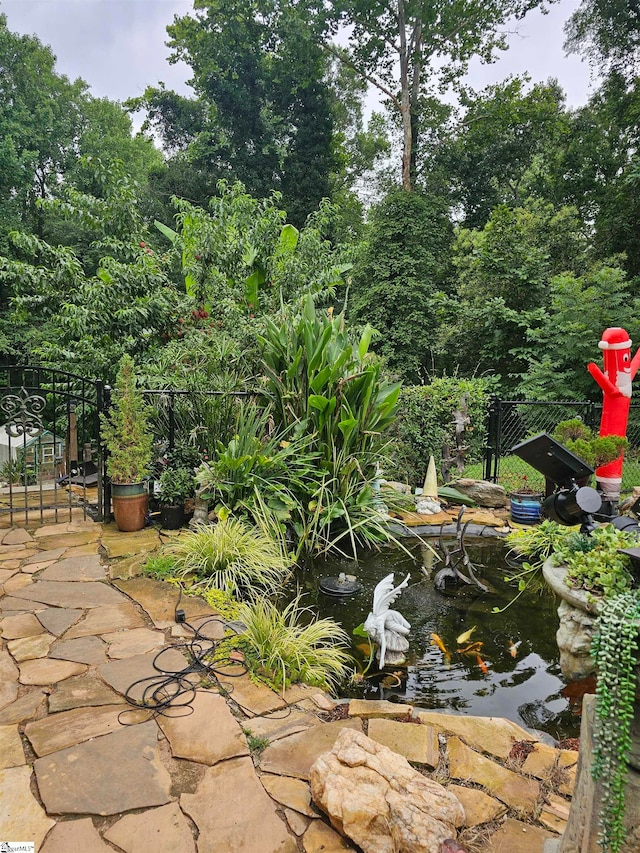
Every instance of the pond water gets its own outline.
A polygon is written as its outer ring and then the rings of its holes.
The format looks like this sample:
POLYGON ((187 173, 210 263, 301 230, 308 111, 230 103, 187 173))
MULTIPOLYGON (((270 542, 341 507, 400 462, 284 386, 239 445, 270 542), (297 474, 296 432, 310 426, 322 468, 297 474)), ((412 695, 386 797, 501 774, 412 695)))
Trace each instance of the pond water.
MULTIPOLYGON (((494 607, 503 607, 514 597, 516 590, 503 579, 508 572, 505 544, 499 539, 477 539, 469 543, 468 552, 481 577, 492 589, 487 594, 467 585, 441 593, 434 588, 433 577, 439 566, 436 558, 427 578, 421 568, 431 562, 422 545, 406 543, 412 556, 394 548, 370 555, 356 565, 348 561, 323 562, 300 574, 299 583, 307 594, 304 599, 320 615, 335 618, 349 634, 366 619, 371 607, 374 587, 387 574, 395 572, 395 586, 409 573, 409 585, 392 606, 411 622, 410 645, 406 667, 400 686, 384 687, 379 677, 369 678, 351 694, 399 701, 406 700, 421 708, 473 715, 503 716, 538 734, 557 740, 579 736, 579 702, 569 697, 581 691, 567 684, 561 673, 555 636, 558 626, 556 597, 549 589, 539 593, 525 593, 503 613, 492 613, 494 607), (363 590, 344 600, 322 594, 317 584, 322 577, 336 576, 341 572, 356 574, 363 590), (480 657, 459 654, 456 638, 475 626, 470 642, 481 641, 480 657), (450 660, 432 642, 431 633, 437 633, 450 654, 450 660)), ((353 656, 362 661, 365 655, 356 647, 366 641, 354 636, 353 656)))

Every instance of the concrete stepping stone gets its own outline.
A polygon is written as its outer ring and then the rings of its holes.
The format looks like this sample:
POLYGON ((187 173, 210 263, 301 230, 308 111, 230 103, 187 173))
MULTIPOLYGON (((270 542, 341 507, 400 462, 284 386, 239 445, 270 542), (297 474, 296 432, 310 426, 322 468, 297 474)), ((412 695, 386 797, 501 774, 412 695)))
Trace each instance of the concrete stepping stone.
POLYGON ((373 718, 369 720, 368 735, 371 739, 402 755, 410 762, 425 765, 433 769, 437 767, 439 760, 439 747, 436 729, 428 725, 418 725, 414 723, 403 723, 388 719, 373 718))
POLYGON ((46 551, 41 551, 27 559, 24 564, 26 566, 46 561, 54 561, 60 559, 66 551, 65 547, 46 551))
POLYGON ((508 817, 500 828, 490 838, 486 846, 486 853, 525 853, 542 853, 546 839, 556 839, 557 835, 535 826, 512 819, 508 817))
POLYGON ((473 782, 481 786, 498 799, 525 815, 531 815, 534 811, 540 795, 540 786, 538 782, 523 777, 518 774, 475 752, 467 746, 457 737, 450 737, 447 742, 447 751, 449 762, 449 773, 452 778, 473 782))
POLYGON ((86 671, 86 666, 82 664, 59 660, 52 660, 48 658, 24 661, 19 667, 20 673, 19 682, 25 685, 50 685, 86 671))
POLYGON ((248 729, 256 738, 265 738, 272 742, 296 733, 304 731, 316 725, 321 725, 322 721, 314 714, 287 708, 287 712, 281 711, 268 716, 254 717, 244 723, 243 728, 248 729))
POLYGON ((76 623, 83 615, 86 611, 79 609, 53 608, 48 608, 41 611, 36 615, 38 619, 47 631, 59 637, 72 625, 76 623))
POLYGON ((8 640, 17 639, 36 636, 45 633, 45 629, 33 613, 24 613, 19 615, 8 616, 0 620, 0 632, 3 639, 8 640))
POLYGON ((0 769, 25 765, 26 761, 17 724, 0 726, 0 769))
POLYGON ((46 657, 52 644, 56 639, 53 635, 46 633, 31 637, 23 638, 8 641, 7 646, 15 661, 19 663, 24 661, 46 657))
POLYGON ((47 816, 45 812, 31 792, 30 785, 32 772, 29 766, 21 766, 0 770, 0 808, 2 835, 5 839, 34 842, 35 850, 39 851, 44 838, 55 822, 47 816))
POLYGON ((537 742, 536 738, 516 724, 503 718, 443 714, 431 711, 419 711, 417 715, 421 722, 435 727, 439 731, 455 735, 460 738, 472 748, 481 752, 488 753, 502 760, 507 759, 515 742, 520 741, 537 742))
POLYGON ((49 657, 55 659, 70 661, 92 665, 99 665, 107 662, 106 649, 105 645, 99 637, 91 636, 87 637, 67 640, 59 640, 50 652, 49 657))
POLYGON ((125 600, 118 604, 103 606, 89 610, 85 617, 66 632, 64 639, 72 639, 86 636, 99 635, 126 629, 130 629, 147 626, 143 616, 130 601, 125 600))
POLYGON ((25 590, 21 590, 16 597, 49 605, 66 608, 91 608, 122 603, 125 599, 122 594, 105 583, 98 582, 48 581, 38 581, 25 590))
POLYGON ((177 707, 170 714, 158 716, 157 722, 169 741, 173 757, 188 759, 195 762, 212 765, 225 759, 249 755, 249 748, 245 737, 239 724, 231 713, 224 698, 216 693, 198 690, 190 707, 193 713, 185 714, 186 709, 177 707))
POLYGON ((36 754, 40 757, 78 744, 87 740, 121 730, 123 726, 122 720, 126 717, 121 713, 132 711, 131 715, 127 713, 125 723, 145 722, 148 718, 148 712, 138 711, 125 704, 84 708, 79 708, 55 714, 51 714, 43 719, 27 723, 25 732, 36 754))
MULTIPOLYGON (((141 655, 117 661, 110 662, 99 667, 99 675, 104 681, 124 696, 135 682, 153 677, 158 685, 167 676, 157 670, 154 666, 154 661, 165 673, 178 672, 188 667, 189 663, 184 655, 172 647, 167 647, 167 651, 162 653, 158 659, 157 653, 141 655)), ((130 692, 130 697, 136 701, 141 701, 144 691, 154 682, 146 681, 135 686, 130 692)), ((200 676, 194 673, 186 677, 190 683, 197 684, 200 680, 200 676)))
POLYGON ((460 786, 451 784, 446 789, 454 794, 464 808, 465 814, 465 826, 470 827, 495 820, 503 816, 508 808, 501 802, 477 789, 460 786))
POLYGON ((41 536, 37 535, 42 531, 36 531, 35 535, 37 544, 40 547, 44 550, 51 550, 61 548, 69 549, 76 546, 86 545, 90 543, 97 542, 100 537, 100 530, 96 524, 96 530, 87 530, 69 533, 59 533, 55 535, 41 536))
POLYGON ((333 721, 280 740, 266 748, 261 755, 259 764, 261 771, 278 775, 291 776, 307 780, 310 767, 322 753, 331 750, 341 730, 345 728, 362 731, 362 725, 360 719, 333 721))
MULTIPOLYGON (((165 628, 175 624, 175 609, 178 602, 179 593, 176 588, 164 582, 144 577, 138 577, 127 580, 114 581, 114 586, 138 603, 148 614, 157 628, 165 628)), ((214 616, 215 612, 201 599, 197 597, 183 595, 179 606, 185 610, 187 621, 191 621, 199 617, 214 616)))
POLYGON ((6 649, 0 647, 0 709, 4 709, 15 701, 18 695, 18 683, 19 671, 9 653, 6 649))
POLYGON ((20 570, 17 568, 2 568, 0 571, 0 584, 3 585, 20 570))
POLYGON ((318 812, 314 808, 311 801, 311 791, 308 783, 296 778, 265 774, 260 777, 260 781, 269 795, 279 803, 299 813, 312 818, 318 817, 318 812))
POLYGON ((49 712, 54 713, 80 707, 121 704, 123 697, 107 686, 98 675, 90 670, 82 675, 74 676, 56 685, 54 692, 49 696, 49 712))
POLYGON ((82 819, 66 821, 56 824, 46 838, 44 843, 39 853, 113 853, 113 849, 103 841, 93 824, 91 817, 82 819))
POLYGON ((20 723, 31 719, 37 715, 44 704, 46 698, 44 692, 37 690, 24 694, 24 695, 0 711, 0 725, 6 725, 16 723, 20 723))
POLYGON ((183 794, 180 799, 181 808, 193 819, 199 829, 198 848, 202 851, 227 851, 236 850, 245 853, 297 853, 297 844, 293 836, 288 833, 285 823, 277 816, 275 805, 258 780, 250 758, 235 758, 207 769, 204 777, 193 794, 183 794))
POLYGON ((5 532, 0 541, 2 546, 24 544, 33 542, 33 537, 23 528, 13 528, 5 532))
POLYGON ((39 791, 48 814, 88 814, 109 815, 166 804, 170 799, 171 777, 159 759, 157 738, 159 729, 153 721, 125 727, 120 730, 37 759, 34 766, 39 791))
POLYGON ((127 815, 120 820, 105 833, 105 838, 127 853, 196 853, 196 847, 189 824, 177 803, 171 804, 133 815, 127 815))
POLYGON ((73 557, 60 560, 39 574, 38 580, 59 581, 70 581, 81 582, 101 580, 105 579, 107 575, 106 571, 100 560, 99 556, 95 555, 90 557, 73 557))
POLYGON ((103 634, 102 639, 108 644, 108 656, 112 659, 121 659, 134 656, 156 650, 165 644, 165 638, 163 633, 145 628, 136 628, 115 633, 103 634))
POLYGON ((113 525, 104 526, 101 542, 109 558, 123 557, 153 552, 159 548, 161 543, 157 529, 152 527, 131 533, 122 533, 113 525))
POLYGON ((355 853, 355 848, 349 845, 348 841, 327 824, 320 820, 314 820, 310 824, 303 837, 303 844, 305 853, 344 853, 348 851, 355 853))

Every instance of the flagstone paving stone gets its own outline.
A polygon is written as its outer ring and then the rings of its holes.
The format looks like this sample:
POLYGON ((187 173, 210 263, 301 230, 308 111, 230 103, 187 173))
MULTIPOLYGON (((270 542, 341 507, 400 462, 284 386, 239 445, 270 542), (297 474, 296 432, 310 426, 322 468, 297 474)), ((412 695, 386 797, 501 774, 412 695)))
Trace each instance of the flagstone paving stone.
POLYGON ((520 741, 527 741, 534 742, 536 738, 516 724, 503 718, 468 716, 446 714, 430 711, 419 711, 417 715, 421 722, 434 726, 440 731, 456 735, 473 748, 479 751, 488 753, 503 760, 507 759, 515 742, 520 741))
POLYGON ((4 839, 34 842, 35 850, 39 851, 42 841, 55 822, 49 818, 31 792, 30 786, 32 771, 27 765, 0 770, 0 833, 4 839))
POLYGON ((18 683, 19 671, 9 653, 6 649, 0 648, 0 709, 3 709, 15 701, 18 696, 18 683))
POLYGON ((21 565, 22 561, 18 559, 12 559, 8 560, 4 560, 0 561, 0 568, 4 570, 8 570, 19 569, 21 565))
POLYGON ((37 564, 46 561, 54 561, 60 559, 66 551, 66 549, 62 547, 56 549, 38 552, 25 561, 25 565, 37 564))
POLYGON ((109 558, 123 557, 153 552, 160 547, 160 538, 157 528, 149 527, 139 531, 123 535, 114 525, 105 526, 101 541, 103 546, 106 550, 109 558))
POLYGON ((110 705, 86 708, 79 708, 50 715, 43 719, 26 724, 25 733, 37 756, 43 756, 67 748, 88 740, 122 729, 122 712, 127 711, 127 724, 148 720, 148 714, 144 711, 137 711, 124 703, 116 706, 110 705))
POLYGON ((198 690, 190 706, 192 713, 186 715, 178 709, 170 715, 163 715, 158 718, 158 724, 169 740, 174 757, 183 758, 200 763, 212 765, 225 759, 249 755, 249 748, 245 737, 239 724, 233 716, 224 698, 214 693, 198 690))
POLYGON ((347 840, 321 820, 314 820, 310 824, 303 837, 303 844, 305 853, 345 853, 346 850, 355 853, 354 847, 350 846, 347 840))
POLYGON ((558 757, 558 750, 544 743, 536 743, 533 750, 527 756, 521 767, 522 772, 534 776, 539 779, 546 779, 555 765, 558 757))
POLYGON ((38 580, 61 581, 94 581, 106 578, 107 572, 99 557, 96 555, 88 557, 71 557, 56 561, 55 564, 46 569, 39 574, 38 580))
POLYGON ((127 557, 115 559, 111 559, 109 566, 109 577, 112 579, 120 579, 124 580, 133 578, 141 575, 148 559, 149 554, 135 555, 127 557))
POLYGON ((394 720, 373 718, 369 720, 368 736, 375 741, 404 756, 408 761, 418 764, 423 764, 433 769, 438 766, 439 756, 439 749, 437 733, 435 727, 427 725, 419 725, 411 723, 402 723, 394 720))
POLYGON ((102 639, 108 644, 108 656, 112 659, 120 659, 146 653, 165 645, 165 638, 163 632, 153 631, 147 628, 136 628, 126 631, 122 631, 102 635, 102 639))
POLYGON ((384 700, 376 700, 352 699, 349 703, 349 716, 364 719, 378 718, 399 719, 405 717, 413 712, 413 706, 384 700))
POLYGON ((4 615, 9 616, 27 612, 36 613, 45 609, 45 604, 11 596, 0 597, 0 609, 4 615))
POLYGON ((465 813, 464 826, 470 827, 495 820, 503 816, 508 809, 503 803, 479 790, 451 784, 446 789, 454 794, 463 806, 465 813))
POLYGON ((96 529, 45 536, 38 536, 38 531, 36 531, 36 540, 38 545, 44 550, 51 550, 62 547, 66 549, 95 542, 99 539, 100 535, 99 526, 95 525, 96 529))
POLYGON ((94 826, 90 817, 84 819, 65 821, 57 824, 46 837, 45 842, 39 853, 113 853, 113 849, 103 841, 94 826))
POLYGON ((126 600, 120 592, 105 583, 90 581, 84 582, 62 581, 38 581, 31 586, 20 591, 17 597, 54 606, 69 608, 92 608, 120 603, 126 600))
POLYGON ((4 558, 9 555, 13 556, 17 554, 21 554, 27 550, 26 546, 23 544, 13 544, 11 545, 0 545, 0 559, 4 558))
POLYGON ((99 665, 107 662, 107 657, 106 653, 107 647, 103 641, 98 637, 94 636, 86 636, 88 637, 65 640, 58 640, 52 649, 49 654, 50 658, 89 664, 92 665, 99 665))
POLYGON ((128 629, 147 626, 143 616, 130 601, 125 600, 120 603, 91 609, 82 620, 73 625, 64 635, 64 639, 73 639, 85 636, 98 635, 128 629))
MULTIPOLYGON (((128 580, 115 580, 113 585, 138 603, 148 614, 157 627, 165 628, 175 624, 175 609, 178 602, 178 591, 170 585, 150 578, 139 577, 128 580)), ((180 602, 180 607, 185 610, 187 622, 201 616, 215 616, 215 612, 202 599, 192 596, 183 596, 180 602)))
POLYGON ((34 533, 36 540, 53 536, 86 531, 96 532, 100 536, 103 526, 90 520, 76 520, 74 521, 62 521, 55 523, 42 525, 34 533))
POLYGON ((331 722, 282 739, 268 746, 260 756, 259 767, 263 772, 307 779, 310 767, 321 754, 332 749, 336 739, 343 728, 347 728, 362 731, 362 722, 358 719, 331 722))
MULTIPOLYGON (((264 685, 255 683, 248 674, 235 677, 230 681, 233 687, 232 698, 246 714, 261 715, 286 707, 287 703, 282 697, 264 685)), ((224 674, 221 679, 224 683, 224 674)))
POLYGON ((535 826, 512 819, 508 817, 503 824, 491 837, 486 848, 486 853, 542 853, 544 844, 547 839, 556 838, 555 834, 535 826))
POLYGON ((183 794, 180 799, 181 808, 194 820, 199 830, 198 847, 200 853, 216 850, 225 851, 237 850, 243 853, 296 853, 297 845, 294 836, 289 834, 285 823, 277 816, 275 805, 258 780, 250 758, 235 758, 207 769, 204 777, 193 794, 183 794))
POLYGON ((82 545, 78 545, 65 549, 65 556, 69 557, 90 556, 98 553, 100 543, 97 541, 82 545))
POLYGON ((286 709, 286 711, 275 712, 271 715, 254 717, 244 722, 243 727, 250 731, 256 738, 266 738, 271 742, 305 730, 313 726, 322 724, 322 722, 315 714, 307 713, 293 709, 286 709))
MULTIPOLYGON (((136 685, 130 692, 131 698, 139 702, 144 692, 151 684, 158 684, 165 678, 154 666, 154 661, 166 672, 178 672, 189 666, 188 661, 182 653, 173 648, 169 648, 157 659, 157 652, 133 657, 107 663, 99 667, 99 673, 101 678, 118 692, 124 695, 134 683, 142 679, 154 679, 136 685)), ((197 674, 192 674, 186 677, 192 683, 197 684, 200 679, 197 674)))
POLYGON ((158 729, 154 722, 147 722, 128 727, 37 759, 34 765, 39 791, 48 814, 86 814, 109 815, 166 804, 170 799, 171 778, 159 759, 157 740, 158 729))
POLYGON ((0 769, 25 765, 26 761, 18 728, 18 725, 4 725, 0 726, 0 769))
POLYGON ((177 803, 172 803, 165 806, 148 810, 140 814, 126 815, 105 833, 105 838, 127 853, 196 853, 196 847, 189 824, 177 803))
POLYGON ((55 560, 45 560, 47 561, 35 562, 22 565, 21 569, 23 573, 34 574, 55 564, 55 560))
POLYGON ((11 595, 28 586, 34 583, 31 575, 20 572, 9 579, 3 584, 4 591, 7 595, 11 595))
POLYGON ((53 660, 46 658, 25 661, 19 665, 20 674, 19 683, 26 685, 39 685, 44 686, 56 683, 72 676, 77 675, 85 671, 87 667, 83 664, 60 660, 53 660))
POLYGON ((81 609, 53 608, 48 608, 38 612, 37 617, 46 630, 59 637, 72 625, 76 623, 83 615, 85 611, 81 609))
POLYGON ((18 568, 2 568, 0 571, 0 584, 4 585, 8 580, 18 572, 18 568))
POLYGON ((49 712, 54 713, 80 707, 121 704, 123 697, 113 690, 94 672, 90 670, 83 674, 72 677, 58 684, 49 697, 49 712))
POLYGON ((22 544, 33 541, 33 537, 23 528, 16 527, 8 530, 2 535, 1 542, 2 546, 22 544))
POLYGON ((44 707, 46 697, 43 691, 39 690, 33 690, 25 694, 0 711, 0 725, 4 725, 23 722, 36 716, 44 707))
POLYGON ((284 811, 285 816, 290 829, 298 836, 302 836, 310 824, 310 819, 289 808, 285 808, 284 811))
POLYGON ((10 640, 36 636, 45 632, 44 628, 35 615, 28 613, 12 616, 8 616, 0 620, 0 632, 4 640, 10 640))
POLYGON ((313 819, 318 816, 318 812, 313 806, 311 800, 311 792, 308 783, 300 779, 275 775, 265 774, 260 777, 261 783, 269 795, 279 803, 313 819))
POLYGON ((30 637, 17 639, 8 641, 7 646, 14 659, 19 663, 28 660, 46 657, 52 644, 56 638, 52 634, 44 633, 30 637))

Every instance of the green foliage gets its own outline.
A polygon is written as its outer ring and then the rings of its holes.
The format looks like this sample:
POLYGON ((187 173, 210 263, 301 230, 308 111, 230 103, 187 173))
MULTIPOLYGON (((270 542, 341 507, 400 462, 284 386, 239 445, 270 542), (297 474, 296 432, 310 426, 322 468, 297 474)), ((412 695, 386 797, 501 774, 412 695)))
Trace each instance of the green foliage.
POLYGON ((117 484, 141 482, 149 474, 152 458, 152 446, 153 438, 148 428, 148 414, 142 395, 136 386, 135 366, 130 356, 123 356, 119 365, 111 407, 106 416, 101 416, 102 439, 108 451, 107 462, 107 472, 112 482, 117 484))
POLYGON ((466 456, 469 461, 482 458, 486 418, 490 395, 496 384, 489 378, 462 379, 455 377, 433 378, 428 385, 404 387, 400 394, 397 419, 390 429, 390 434, 395 440, 390 455, 391 463, 386 475, 416 485, 422 485, 430 454, 437 460, 442 458, 444 445, 452 452, 456 449, 454 412, 464 407, 469 421, 465 429, 463 441, 467 448, 466 456))
POLYGON ((213 526, 200 524, 194 532, 178 537, 168 551, 176 560, 176 576, 190 579, 193 587, 206 590, 214 588, 237 597, 248 594, 255 590, 270 592, 280 590, 291 573, 291 559, 283 555, 277 544, 259 530, 251 527, 238 519, 229 518, 213 526))
POLYGON ((176 561, 174 557, 166 554, 154 555, 149 557, 144 567, 144 573, 154 578, 167 581, 175 577, 176 567, 176 561))
POLYGON ((346 649, 349 645, 349 638, 345 631, 332 619, 315 619, 310 609, 301 607, 299 595, 281 610, 266 598, 254 599, 241 605, 239 618, 246 628, 239 638, 239 644, 245 653, 247 664, 253 673, 271 685, 283 691, 292 683, 301 682, 329 690, 333 688, 346 676, 351 659, 346 649))
POLYGON ((632 579, 630 568, 631 562, 629 556, 619 553, 619 549, 637 546, 638 541, 636 536, 616 529, 609 524, 594 530, 589 537, 576 532, 559 543, 555 550, 553 558, 556 564, 566 565, 567 569, 566 584, 608 598, 626 591, 630 588, 632 579))
POLYGON ((594 736, 594 760, 592 771, 594 778, 600 781, 603 792, 599 821, 600 832, 599 841, 604 853, 617 853, 622 850, 627 839, 624 823, 626 786, 628 770, 627 759, 631 742, 630 729, 633 718, 637 684, 638 629, 640 624, 640 598, 637 589, 613 597, 603 602, 592 646, 592 654, 598 670, 596 693, 596 718, 594 736))
POLYGON ((578 418, 560 422, 552 435, 556 440, 563 444, 572 452, 592 467, 596 468, 618 459, 628 445, 627 437, 615 436, 596 436, 593 431, 578 418))
POLYGON ((186 468, 176 467, 170 467, 163 471, 160 477, 158 499, 162 504, 175 505, 183 504, 186 499, 194 497, 195 491, 195 480, 192 471, 186 468))

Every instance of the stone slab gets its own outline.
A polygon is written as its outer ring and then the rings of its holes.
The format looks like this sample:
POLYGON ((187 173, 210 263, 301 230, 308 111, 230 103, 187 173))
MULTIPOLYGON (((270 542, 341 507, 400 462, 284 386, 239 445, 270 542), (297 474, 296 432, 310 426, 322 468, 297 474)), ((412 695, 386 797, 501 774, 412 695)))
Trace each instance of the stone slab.
POLYGON ((285 823, 277 816, 275 805, 257 778, 250 758, 236 758, 208 768, 195 793, 181 795, 180 805, 196 824, 199 830, 198 847, 201 852, 217 850, 224 851, 238 850, 247 853, 297 853, 297 844, 293 836, 288 833, 285 823))
POLYGON ((83 615, 85 611, 80 609, 52 608, 48 608, 37 613, 37 617, 46 630, 59 637, 70 627, 76 623, 83 615))
POLYGON ((49 654, 50 658, 71 661, 93 665, 99 665, 107 662, 106 651, 107 647, 99 637, 91 636, 74 639, 65 639, 57 641, 55 645, 49 654))
POLYGON ((140 531, 125 533, 118 531, 115 525, 109 525, 104 528, 101 542, 110 559, 114 558, 153 552, 160 547, 161 542, 157 529, 152 527, 146 528, 140 531))
POLYGON ((35 562, 23 565, 21 569, 22 573, 34 574, 47 568, 55 563, 55 560, 46 560, 48 561, 35 562))
MULTIPOLYGON (((125 695, 136 681, 146 679, 143 683, 135 686, 129 693, 130 697, 136 701, 140 701, 146 688, 154 684, 158 685, 166 677, 154 667, 154 661, 165 673, 178 672, 188 667, 189 663, 184 655, 176 649, 170 647, 157 659, 157 653, 136 656, 117 661, 110 662, 99 667, 99 673, 101 678, 118 692, 125 695), (152 678, 154 681, 145 681, 152 678)), ((200 679, 197 674, 192 674, 186 678, 192 683, 197 683, 200 679)))
POLYGON ((189 824, 177 803, 172 803, 162 807, 148 810, 140 814, 126 815, 105 833, 105 838, 127 853, 196 853, 196 847, 189 824))
POLYGON ((503 824, 491 837, 486 847, 486 853, 525 853, 542 853, 545 841, 556 836, 549 832, 538 827, 509 818, 507 818, 503 824))
POLYGON ((173 756, 200 763, 212 765, 225 759, 249 755, 249 750, 246 739, 239 724, 232 715, 224 698, 217 694, 198 690, 190 706, 192 713, 185 715, 179 707, 169 714, 158 717, 158 724, 169 740, 173 756))
POLYGON ((126 727, 117 731, 37 759, 34 766, 39 791, 48 814, 89 814, 108 815, 166 804, 170 799, 171 778, 159 759, 157 741, 158 730, 154 721, 126 727))
POLYGON ((452 778, 472 782, 481 786, 492 795, 523 815, 532 815, 540 795, 540 786, 538 782, 523 777, 472 750, 457 737, 450 737, 447 742, 447 752, 449 760, 449 773, 452 778))
POLYGON ((56 824, 47 837, 40 853, 113 853, 112 848, 103 842, 90 817, 85 819, 65 821, 56 824))
POLYGON ((3 589, 6 595, 12 595, 20 590, 25 588, 33 584, 33 579, 31 575, 20 572, 9 579, 3 584, 3 589))
POLYGON ((103 635, 101 639, 108 643, 108 655, 110 659, 121 659, 147 653, 158 649, 165 644, 165 638, 163 633, 142 627, 103 635))
POLYGON ((86 671, 86 666, 79 663, 45 658, 25 661, 20 666, 20 683, 27 685, 40 685, 44 686, 53 684, 86 671))
POLYGON ((7 546, 0 545, 0 560, 1 560, 8 556, 12 558, 16 555, 21 555, 27 550, 25 544, 16 544, 12 545, 5 545, 7 546))
POLYGON ((310 823, 310 819, 289 808, 285 808, 284 812, 289 828, 293 831, 295 835, 300 836, 304 834, 310 823))
POLYGON ((49 709, 51 713, 68 710, 73 708, 106 705, 122 704, 122 696, 114 691, 94 672, 89 671, 81 675, 75 676, 57 684, 49 699, 49 709))
POLYGON ((38 581, 29 587, 19 592, 16 597, 53 606, 75 609, 76 608, 93 608, 102 606, 119 604, 126 600, 120 592, 105 583, 87 581, 81 583, 70 581, 38 581))
POLYGON ((13 545, 24 544, 33 542, 33 538, 29 532, 23 528, 12 528, 3 534, 0 541, 3 548, 9 545, 13 545))
POLYGON ((4 709, 15 701, 18 696, 18 685, 19 671, 7 650, 0 647, 0 709, 4 709))
POLYGON ((64 554, 66 549, 61 547, 56 549, 45 551, 41 551, 26 560, 25 565, 35 564, 45 561, 54 561, 60 559, 64 554))
POLYGON ((52 536, 85 531, 97 531, 99 537, 103 526, 88 519, 71 520, 61 521, 49 524, 44 524, 37 529, 34 534, 36 539, 46 538, 52 536))
POLYGON ((314 818, 318 816, 318 812, 313 806, 311 800, 311 792, 308 783, 300 779, 267 774, 263 774, 260 778, 261 783, 269 795, 280 804, 309 817, 314 818))
POLYGON ((336 739, 343 728, 347 728, 362 731, 362 725, 359 719, 355 718, 350 720, 342 720, 324 724, 290 736, 268 746, 260 756, 260 768, 263 772, 287 776, 291 776, 307 780, 311 766, 321 754, 332 749, 336 739))
POLYGON ((386 746, 394 752, 404 756, 409 762, 425 765, 433 769, 437 767, 439 760, 439 749, 437 732, 435 727, 424 724, 420 725, 413 723, 403 723, 388 719, 373 718, 369 720, 368 735, 371 739, 386 746))
POLYGON ((26 693, 18 699, 7 706, 0 712, 0 725, 6 725, 16 723, 20 723, 33 718, 43 709, 45 700, 45 693, 39 689, 26 693))
POLYGON ((17 570, 20 568, 22 561, 19 559, 10 559, 6 560, 0 560, 0 568, 4 570, 17 570))
POLYGON ((143 720, 148 718, 146 712, 135 711, 129 705, 122 704, 83 708, 79 708, 59 713, 53 713, 40 720, 27 723, 25 733, 35 752, 40 757, 67 748, 88 740, 122 729, 122 712, 127 711, 126 722, 130 724, 139 721, 132 718, 132 714, 137 714, 139 720, 141 714, 146 714, 143 720))
POLYGON ((95 556, 77 556, 59 560, 39 574, 38 580, 57 581, 70 581, 81 582, 103 580, 107 575, 106 570, 96 554, 95 556))
POLYGON ((65 548, 65 550, 80 545, 85 545, 97 541, 100 537, 100 531, 98 527, 96 530, 89 530, 71 533, 60 533, 55 535, 43 536, 38 536, 42 529, 35 533, 37 544, 44 550, 51 550, 59 548, 65 548))
POLYGON ((12 616, 8 616, 0 620, 0 632, 4 640, 10 640, 36 636, 45 632, 45 630, 34 614, 28 613, 12 616))
POLYGON ((355 853, 355 848, 349 845, 346 839, 324 822, 320 820, 316 820, 311 822, 302 839, 305 853, 344 853, 348 851, 355 853))
POLYGON ((508 809, 503 803, 479 790, 456 785, 449 785, 446 789, 454 794, 464 808, 465 814, 465 826, 470 827, 493 821, 503 816, 508 809))
POLYGON ((69 639, 115 632, 120 630, 144 627, 146 623, 143 616, 130 601, 124 601, 118 604, 101 607, 90 610, 82 620, 73 625, 64 635, 64 639, 69 639))
POLYGON ((0 769, 25 765, 26 761, 17 724, 0 726, 0 769))
POLYGON ((528 754, 521 767, 522 772, 540 779, 547 779, 555 766, 559 751, 544 743, 536 743, 533 751, 528 754))
MULTIPOLYGON (((167 628, 175 623, 174 616, 179 594, 175 587, 164 582, 144 577, 137 577, 127 580, 120 580, 114 581, 114 586, 138 603, 148 614, 156 626, 160 628, 167 628)), ((191 621, 196 618, 217 615, 201 598, 183 595, 179 606, 185 610, 187 621, 191 621)))
POLYGON ((0 568, 0 585, 4 585, 6 582, 18 572, 18 567, 14 568, 0 568))
POLYGON ((39 851, 44 838, 55 822, 48 817, 31 792, 30 786, 32 771, 27 765, 0 770, 0 829, 3 839, 18 841, 29 841, 34 843, 35 849, 39 851))
MULTIPOLYGON (((233 678, 229 681, 233 686, 232 698, 247 715, 263 715, 279 709, 285 708, 287 704, 283 698, 265 685, 254 682, 248 674, 233 678)), ((224 683, 224 673, 220 678, 224 683)))
POLYGON ((313 714, 287 708, 287 712, 277 712, 268 716, 254 717, 244 722, 243 728, 251 732, 256 738, 265 738, 272 742, 296 733, 304 731, 313 726, 322 724, 321 720, 313 714))
POLYGON ((399 703, 395 703, 385 700, 372 700, 354 699, 349 702, 349 716, 353 717, 356 716, 362 719, 383 718, 396 720, 412 714, 413 710, 413 706, 399 703))
POLYGON ((0 599, 0 609, 4 615, 16 615, 9 611, 24 612, 37 612, 44 609, 46 605, 36 602, 30 601, 12 596, 6 596, 0 599))
POLYGON ((28 660, 46 657, 52 644, 56 639, 52 634, 44 633, 35 636, 12 640, 8 641, 7 646, 14 659, 19 663, 28 660))
POLYGON ((468 716, 446 714, 430 711, 420 711, 416 714, 422 722, 434 726, 440 731, 452 734, 457 736, 474 749, 493 755, 503 760, 507 759, 515 742, 520 741, 536 742, 536 738, 516 724, 503 718, 468 716))
POLYGON ((75 546, 65 549, 65 556, 68 557, 91 556, 99 552, 100 543, 97 540, 96 542, 75 546))

